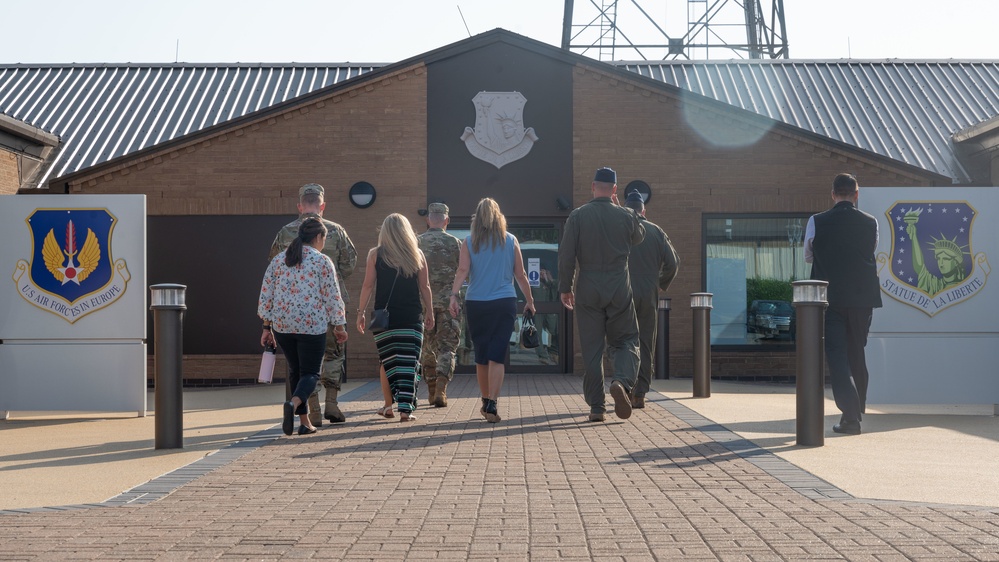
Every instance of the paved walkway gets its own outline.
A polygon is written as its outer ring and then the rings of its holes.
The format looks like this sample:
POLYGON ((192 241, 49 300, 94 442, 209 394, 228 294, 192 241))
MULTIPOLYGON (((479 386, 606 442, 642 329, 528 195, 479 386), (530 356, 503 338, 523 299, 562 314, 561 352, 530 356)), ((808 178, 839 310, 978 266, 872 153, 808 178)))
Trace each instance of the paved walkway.
POLYGON ((9 510, 0 515, 0 560, 53 559, 217 559, 460 560, 999 560, 999 509, 860 499, 766 451, 676 402, 662 397, 624 422, 609 415, 607 423, 587 424, 578 377, 548 376, 508 376, 500 402, 501 424, 483 422, 474 377, 460 377, 449 389, 452 405, 446 409, 421 408, 419 421, 406 425, 369 414, 380 404, 380 392, 374 382, 358 387, 345 405, 351 422, 304 437, 276 436, 276 427, 98 506, 72 506, 59 510, 9 510))

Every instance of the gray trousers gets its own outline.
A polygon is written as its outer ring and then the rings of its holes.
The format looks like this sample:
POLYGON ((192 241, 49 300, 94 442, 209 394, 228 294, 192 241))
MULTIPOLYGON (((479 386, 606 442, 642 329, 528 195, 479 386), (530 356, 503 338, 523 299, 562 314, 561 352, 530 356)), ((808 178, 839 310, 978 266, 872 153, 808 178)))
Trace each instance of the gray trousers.
POLYGON ((614 370, 614 378, 630 391, 635 384, 640 360, 639 353, 639 331, 627 273, 580 272, 575 291, 575 309, 581 348, 585 369, 583 377, 583 394, 592 414, 606 412, 603 365, 605 347, 614 370))

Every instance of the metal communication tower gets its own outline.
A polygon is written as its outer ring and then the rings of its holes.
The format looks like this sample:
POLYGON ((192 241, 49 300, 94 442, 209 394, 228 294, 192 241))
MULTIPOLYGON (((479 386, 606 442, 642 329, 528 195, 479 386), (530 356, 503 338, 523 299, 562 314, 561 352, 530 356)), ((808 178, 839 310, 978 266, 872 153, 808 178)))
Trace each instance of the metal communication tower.
POLYGON ((783 0, 635 0, 565 0, 562 48, 604 61, 621 60, 711 59, 728 58, 768 59, 788 58, 788 51, 783 0))

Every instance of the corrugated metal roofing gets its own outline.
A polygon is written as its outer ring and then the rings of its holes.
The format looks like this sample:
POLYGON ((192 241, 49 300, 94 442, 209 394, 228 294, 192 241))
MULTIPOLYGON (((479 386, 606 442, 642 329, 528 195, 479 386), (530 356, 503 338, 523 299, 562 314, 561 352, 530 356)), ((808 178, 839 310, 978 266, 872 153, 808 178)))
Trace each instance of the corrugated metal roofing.
POLYGON ((40 185, 52 179, 227 121, 373 70, 377 65, 220 64, 216 65, 174 64, 143 65, 131 64, 75 65, 0 65, 0 112, 57 135, 62 139, 62 150, 55 161, 40 179, 40 185))
POLYGON ((779 61, 670 61, 618 63, 619 67, 801 128, 872 152, 950 177, 956 182, 966 183, 973 180, 956 156, 951 136, 956 132, 999 115, 999 61, 911 61, 897 60, 875 61, 779 61))
MULTIPOLYGON (((620 68, 669 84, 952 178, 956 182, 966 183, 972 180, 955 155, 951 134, 999 115, 999 61, 672 61, 617 63, 620 68)), ((0 112, 59 136, 64 144, 56 160, 40 179, 40 183, 251 113, 382 67, 376 64, 163 64, 155 65, 125 64, 75 65, 0 65, 0 112)))

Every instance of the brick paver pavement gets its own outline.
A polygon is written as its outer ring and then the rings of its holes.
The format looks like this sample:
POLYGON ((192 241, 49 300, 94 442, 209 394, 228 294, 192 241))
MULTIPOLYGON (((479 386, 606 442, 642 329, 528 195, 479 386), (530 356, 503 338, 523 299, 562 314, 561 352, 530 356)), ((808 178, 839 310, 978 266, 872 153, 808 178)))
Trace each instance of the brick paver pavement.
POLYGON ((999 560, 999 509, 878 502, 853 498, 741 440, 675 403, 661 398, 623 422, 609 414, 607 423, 587 423, 579 378, 568 376, 510 376, 499 404, 503 421, 492 425, 481 419, 474 377, 458 377, 449 387, 449 408, 420 408, 418 422, 407 424, 374 416, 381 394, 372 383, 359 398, 345 403, 349 423, 323 428, 316 436, 264 439, 262 445, 199 477, 180 476, 156 501, 140 504, 0 514, 0 560, 57 559, 173 559, 492 560, 999 560))

